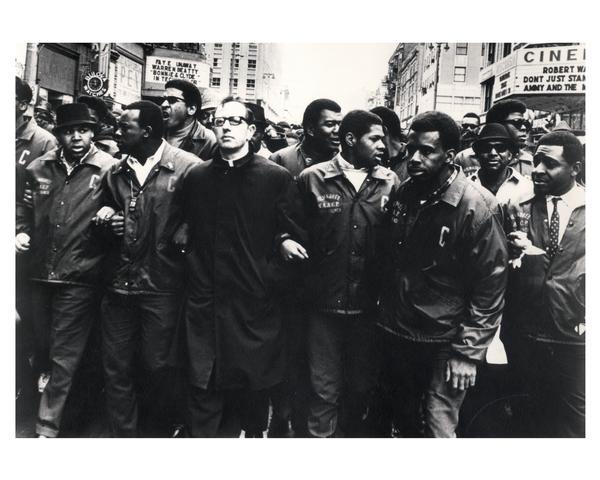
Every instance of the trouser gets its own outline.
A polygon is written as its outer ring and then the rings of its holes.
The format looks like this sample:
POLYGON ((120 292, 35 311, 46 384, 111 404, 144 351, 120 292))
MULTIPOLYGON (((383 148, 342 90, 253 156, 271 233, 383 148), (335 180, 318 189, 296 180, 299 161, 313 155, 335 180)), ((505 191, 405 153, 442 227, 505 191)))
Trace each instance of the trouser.
POLYGON ((379 364, 377 354, 375 325, 372 319, 365 315, 340 315, 321 312, 311 312, 308 316, 308 356, 312 394, 310 401, 308 428, 311 435, 319 437, 328 437, 338 434, 338 415, 340 419, 341 430, 345 436, 361 436, 361 421, 368 408, 367 400, 371 389, 375 386, 379 364))
POLYGON ((210 379, 209 386, 205 389, 190 385, 188 388, 187 429, 190 436, 201 438, 228 437, 239 438, 242 428, 248 437, 261 437, 263 432, 267 429, 269 400, 269 395, 267 390, 254 391, 241 389, 231 390, 217 390, 214 386, 214 378, 210 379))
POLYGON ((295 309, 286 308, 284 315, 284 325, 283 332, 286 363, 285 378, 283 382, 270 389, 270 396, 273 410, 269 435, 276 437, 283 433, 290 421, 295 437, 307 437, 307 420, 308 412, 309 386, 306 344, 306 314, 301 306, 297 304, 295 309))
POLYGON ((36 323, 45 323, 49 332, 49 365, 50 379, 41 397, 35 433, 49 437, 56 437, 59 431, 65 405, 73 382, 73 378, 79 365, 89 337, 98 303, 98 295, 96 289, 90 287, 55 284, 46 284, 38 283, 33 285, 32 292, 35 309, 36 323))
POLYGON ((541 342, 532 340, 525 340, 526 348, 526 357, 519 367, 524 386, 531 399, 532 436, 539 437, 574 437, 581 438, 585 437, 585 345, 571 345, 541 342))
POLYGON ((138 436, 138 404, 136 392, 136 382, 141 394, 141 398, 148 407, 148 417, 153 426, 161 426, 165 422, 164 407, 170 403, 169 380, 171 373, 168 363, 169 353, 181 304, 179 295, 159 295, 147 294, 125 295, 108 292, 102 301, 102 344, 108 418, 112 432, 115 436, 138 436), (136 372, 135 365, 136 353, 141 364, 142 372, 136 372))
POLYGON ((466 392, 452 388, 451 383, 445 381, 446 363, 450 356, 449 344, 411 342, 389 334, 385 334, 384 352, 385 380, 391 394, 393 422, 396 429, 402 437, 455 437, 459 418, 459 414, 466 392))

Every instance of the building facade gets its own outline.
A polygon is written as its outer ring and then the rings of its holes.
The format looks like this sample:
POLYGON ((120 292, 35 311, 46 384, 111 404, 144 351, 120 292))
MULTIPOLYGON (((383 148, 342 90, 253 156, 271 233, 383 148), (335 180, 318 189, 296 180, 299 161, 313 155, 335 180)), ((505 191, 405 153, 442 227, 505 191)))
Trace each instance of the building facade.
POLYGON ((534 116, 533 127, 542 133, 558 120, 565 120, 572 129, 583 131, 585 127, 586 48, 584 44, 572 43, 555 43, 537 44, 515 43, 482 43, 482 68, 479 74, 479 78, 482 100, 481 111, 486 112, 496 101, 512 98, 522 100, 533 112, 534 116))
POLYGON ((415 115, 421 112, 435 109, 446 113, 459 121, 465 113, 472 111, 478 112, 481 101, 481 90, 479 82, 479 72, 481 65, 481 44, 475 43, 400 43, 388 63, 388 84, 390 88, 391 107, 398 114, 403 128, 407 128, 415 115))
POLYGON ((280 48, 277 44, 267 43, 205 43, 207 61, 211 71, 209 89, 218 96, 222 98, 229 95, 238 96, 246 100, 263 106, 267 118, 277 120, 283 115, 285 96, 285 89, 281 86, 282 73, 280 48))

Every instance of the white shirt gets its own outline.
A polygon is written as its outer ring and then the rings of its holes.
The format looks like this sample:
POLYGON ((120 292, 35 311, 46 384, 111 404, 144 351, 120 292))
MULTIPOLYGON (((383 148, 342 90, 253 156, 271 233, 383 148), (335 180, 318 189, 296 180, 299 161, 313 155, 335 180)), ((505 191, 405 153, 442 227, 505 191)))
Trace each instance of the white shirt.
POLYGON ((140 185, 144 185, 146 180, 153 168, 157 165, 161 158, 166 144, 165 140, 163 139, 159 147, 156 151, 155 154, 147 158, 145 164, 142 165, 139 161, 130 155, 127 157, 127 161, 128 165, 132 168, 135 173, 137 178, 140 185))
POLYGON ((345 176, 351 183, 354 187, 357 193, 359 191, 366 178, 368 175, 367 169, 357 169, 351 164, 345 160, 340 156, 339 163, 342 169, 345 176))
MULTIPOLYGON (((559 218, 559 234, 558 241, 560 244, 571 215, 575 208, 579 207, 585 203, 585 189, 578 184, 576 182, 573 187, 566 193, 558 197, 561 199, 557 203, 559 218)), ((554 204, 552 200, 555 196, 547 195, 546 197, 548 217, 548 224, 550 224, 552 215, 554 208, 554 204)))

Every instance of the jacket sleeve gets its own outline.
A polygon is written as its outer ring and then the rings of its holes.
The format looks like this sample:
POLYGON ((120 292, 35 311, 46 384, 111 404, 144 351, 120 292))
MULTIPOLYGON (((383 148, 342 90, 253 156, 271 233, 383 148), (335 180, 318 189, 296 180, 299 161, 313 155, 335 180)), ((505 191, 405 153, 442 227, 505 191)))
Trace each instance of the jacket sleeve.
POLYGON ((459 326, 457 337, 451 348, 461 356, 477 361, 483 361, 488 347, 492 340, 501 321, 508 273, 507 265, 508 259, 505 236, 497 214, 490 213, 477 225, 473 225, 468 249, 465 260, 465 272, 472 287, 468 293, 469 297, 466 320, 459 326))
POLYGON ((24 195, 27 184, 31 185, 32 184, 30 172, 18 165, 16 167, 16 234, 23 233, 27 233, 31 238, 33 227, 33 208, 24 201, 24 195))

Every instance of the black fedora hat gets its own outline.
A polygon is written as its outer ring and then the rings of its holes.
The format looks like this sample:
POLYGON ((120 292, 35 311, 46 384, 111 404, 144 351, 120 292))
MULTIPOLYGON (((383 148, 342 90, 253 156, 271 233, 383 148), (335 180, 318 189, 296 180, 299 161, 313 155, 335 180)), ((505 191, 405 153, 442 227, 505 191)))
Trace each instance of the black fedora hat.
POLYGON ((479 146, 490 141, 501 141, 506 143, 512 151, 513 150, 518 149, 518 141, 505 125, 497 123, 490 123, 484 125, 477 137, 472 146, 473 149, 476 153, 479 146))
POLYGON ((92 116, 88 106, 82 103, 73 103, 71 104, 64 104, 59 106, 56 111, 57 121, 55 131, 58 131, 64 128, 79 125, 86 125, 96 129, 98 125, 92 116))

